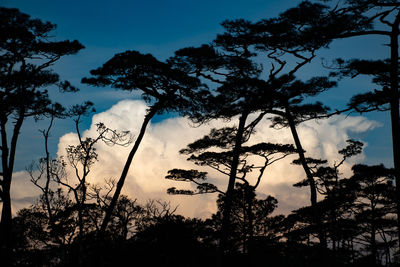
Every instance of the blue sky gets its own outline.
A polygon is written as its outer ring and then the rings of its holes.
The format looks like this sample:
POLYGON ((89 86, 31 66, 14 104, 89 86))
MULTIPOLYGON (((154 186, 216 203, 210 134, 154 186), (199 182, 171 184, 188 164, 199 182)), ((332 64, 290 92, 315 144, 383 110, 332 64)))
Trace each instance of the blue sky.
MULTIPOLYGON (((79 1, 73 0, 50 1, 46 0, 0 0, 0 6, 17 8, 33 17, 52 22, 58 25, 54 35, 59 39, 77 39, 87 48, 77 55, 63 58, 54 68, 64 78, 81 88, 81 92, 74 96, 62 98, 63 102, 68 105, 87 100, 93 101, 98 111, 104 111, 123 99, 137 97, 131 94, 90 87, 80 84, 81 78, 89 75, 90 70, 99 66, 115 54, 127 50, 137 50, 143 53, 151 53, 159 59, 165 59, 172 55, 175 50, 188 46, 195 46, 212 41, 216 34, 222 30, 220 23, 226 19, 244 18, 251 20, 272 17, 301 1, 290 0, 201 0, 164 0, 130 1, 116 0, 112 1, 100 0, 79 1)), ((358 57, 370 59, 387 57, 388 49, 382 45, 386 41, 379 38, 371 37, 334 42, 329 50, 320 51, 320 55, 329 60, 338 56, 347 58, 358 57)), ((368 118, 382 122, 382 126, 369 133, 354 134, 354 138, 359 138, 370 143, 366 150, 367 163, 384 163, 390 166, 391 144, 388 114, 384 113, 368 114, 368 118)), ((22 138, 20 142, 16 171, 22 170, 33 160, 42 156, 42 138, 37 130, 45 127, 45 123, 28 122, 24 125, 22 138)), ((349 98, 356 92, 362 91, 366 88, 372 88, 368 78, 362 78, 357 80, 344 81, 335 89, 323 95, 322 100, 334 108, 343 107, 349 98)), ((59 121, 56 125, 51 142, 54 154, 59 136, 74 129, 71 121, 59 121)), ((321 59, 316 59, 313 64, 307 67, 300 73, 302 77, 309 77, 321 72, 321 59)))

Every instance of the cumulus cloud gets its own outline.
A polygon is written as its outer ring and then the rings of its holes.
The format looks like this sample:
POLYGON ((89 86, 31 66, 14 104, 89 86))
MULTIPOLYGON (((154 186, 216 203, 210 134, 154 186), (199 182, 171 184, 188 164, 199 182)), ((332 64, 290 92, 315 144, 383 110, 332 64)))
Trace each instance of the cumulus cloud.
POLYGON ((34 203, 37 199, 41 191, 30 182, 30 178, 27 172, 23 171, 13 173, 13 179, 11 188, 12 204, 12 210, 14 214, 21 209, 28 207, 34 203))
MULTIPOLYGON (((151 198, 160 199, 171 202, 171 206, 178 206, 177 212, 190 217, 206 217, 216 210, 216 195, 178 196, 166 195, 166 189, 173 186, 179 188, 185 187, 190 188, 190 184, 171 181, 164 178, 168 170, 175 168, 191 169, 199 167, 187 161, 185 155, 180 155, 179 150, 192 142, 208 133, 211 128, 217 128, 226 124, 231 125, 235 123, 235 119, 229 122, 213 121, 206 125, 195 127, 186 119, 178 117, 164 120, 158 123, 149 124, 146 134, 132 164, 122 193, 137 199, 142 203, 151 198)), ((345 146, 351 132, 363 132, 371 130, 380 125, 363 117, 351 117, 337 116, 329 119, 304 123, 297 128, 308 157, 313 157, 327 159, 332 163, 341 159, 337 151, 345 146)), ((292 184, 306 177, 301 167, 290 164, 296 156, 292 156, 269 166, 258 189, 259 196, 273 195, 279 200, 279 208, 278 212, 287 213, 308 203, 309 198, 307 189, 292 188, 292 184)), ((141 101, 123 100, 108 110, 93 116, 91 128, 83 133, 84 137, 95 136, 96 130, 95 124, 101 122, 112 129, 123 130, 128 130, 136 137, 148 107, 141 101)), ((99 155, 99 161, 94 165, 90 174, 89 182, 93 184, 102 184, 106 178, 118 179, 131 147, 109 146, 103 143, 99 143, 96 148, 99 155)), ((260 142, 293 143, 291 132, 287 129, 272 129, 267 119, 260 123, 250 141, 252 143, 260 142)), ((65 148, 71 144, 76 144, 77 138, 76 133, 69 133, 61 137, 58 146, 58 156, 65 156, 65 148)), ((202 171, 208 171, 211 181, 219 186, 222 190, 226 190, 227 178, 210 169, 206 168, 202 171)), ((343 172, 348 174, 352 163, 363 161, 364 155, 359 155, 343 166, 343 172)), ((31 196, 19 194, 20 199, 31 196)))

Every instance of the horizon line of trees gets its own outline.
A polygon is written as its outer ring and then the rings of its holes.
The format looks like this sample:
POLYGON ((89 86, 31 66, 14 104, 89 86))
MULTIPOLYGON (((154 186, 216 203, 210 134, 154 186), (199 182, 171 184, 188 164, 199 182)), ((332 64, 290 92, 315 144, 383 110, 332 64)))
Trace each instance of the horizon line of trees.
POLYGON ((213 265, 220 266, 256 265, 262 262, 280 266, 390 266, 398 263, 400 232, 400 128, 399 105, 399 48, 400 2, 393 0, 349 0, 336 1, 305 1, 273 18, 253 22, 242 19, 223 21, 224 30, 211 43, 181 49, 165 61, 160 61, 151 55, 133 51, 120 52, 82 79, 82 83, 97 87, 108 87, 128 91, 139 91, 149 107, 135 139, 129 132, 109 128, 102 123, 97 124, 97 136, 83 138, 80 132, 81 118, 93 112, 93 104, 89 101, 67 108, 51 100, 47 90, 57 88, 63 93, 77 92, 76 88, 50 69, 61 57, 77 53, 85 47, 77 41, 54 41, 50 34, 56 25, 32 18, 16 9, 0 8, 0 120, 2 167, 0 174, 0 197, 2 205, 0 228, 1 261, 6 265, 49 266, 79 266, 116 264, 131 256, 148 260, 154 265, 161 264, 187 266, 213 265), (218 193, 218 212, 206 220, 185 218, 174 214, 175 210, 166 203, 151 201, 144 206, 120 194, 130 169, 135 167, 134 157, 153 117, 167 112, 175 112, 199 125, 218 119, 235 121, 234 126, 211 129, 210 133, 190 144, 179 152, 202 169, 171 169, 165 179, 194 183, 197 190, 168 189, 167 193, 188 195, 218 193), (325 119, 339 113, 385 111, 390 112, 393 150, 393 170, 380 165, 354 165, 352 177, 343 177, 339 169, 347 159, 362 152, 362 142, 348 139, 348 145, 339 152, 343 160, 330 166, 327 159, 309 158, 297 130, 299 125, 310 120, 325 119), (21 211, 12 219, 10 191, 18 142, 22 125, 30 117, 49 120, 49 127, 42 131, 45 148, 44 157, 28 168, 31 182, 43 192, 37 203, 21 211), (307 187, 310 193, 310 204, 287 215, 270 216, 279 202, 274 197, 258 198, 256 190, 269 166, 289 155, 297 155, 293 163, 303 167, 305 177, 293 186, 307 187), (338 39, 376 35, 388 37, 388 59, 375 60, 355 59, 348 60, 336 59, 330 75, 315 77, 303 81, 296 77, 297 72, 317 57, 319 51, 338 39), (104 186, 90 184, 90 172, 99 157, 95 147, 100 141, 109 145, 132 146, 119 179, 106 181, 104 186), (341 79, 360 75, 370 76, 376 90, 352 96, 344 109, 331 109, 317 99, 318 95, 337 86, 341 79), (55 119, 74 119, 79 143, 66 147, 67 158, 52 158, 48 142, 55 119), (276 144, 265 141, 255 144, 250 142, 258 123, 269 119, 275 129, 288 128, 293 138, 293 144, 276 144), (208 181, 207 167, 227 176, 227 189, 219 188, 208 181), (66 168, 71 168, 73 173, 67 173, 66 168))

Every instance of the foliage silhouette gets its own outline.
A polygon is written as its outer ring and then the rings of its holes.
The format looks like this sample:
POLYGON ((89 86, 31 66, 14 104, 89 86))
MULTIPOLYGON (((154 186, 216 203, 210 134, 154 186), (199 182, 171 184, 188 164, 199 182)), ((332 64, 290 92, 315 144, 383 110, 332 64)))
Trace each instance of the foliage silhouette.
MULTIPOLYGON (((349 101, 349 108, 361 113, 375 110, 382 111, 386 110, 390 111, 392 135, 393 163, 396 177, 400 177, 400 126, 399 93, 399 60, 400 8, 400 4, 396 1, 387 0, 381 1, 375 1, 365 0, 359 1, 347 0, 337 5, 328 0, 323 2, 332 3, 331 12, 327 13, 322 12, 323 16, 330 16, 335 23, 340 15, 344 15, 352 18, 345 27, 343 32, 339 32, 335 33, 331 36, 332 40, 337 39, 349 38, 356 36, 380 36, 388 38, 388 42, 387 46, 389 47, 388 59, 374 60, 353 59, 348 61, 338 60, 340 71, 336 73, 345 76, 370 75, 374 77, 372 81, 380 87, 373 91, 356 95, 349 101)), ((400 193, 400 179, 396 179, 396 193, 399 199, 400 193)), ((397 206, 398 229, 400 229, 400 202, 397 206)), ((400 230, 398 239, 400 243, 400 230)))
POLYGON ((2 163, 0 196, 2 203, 1 228, 1 248, 4 258, 9 259, 11 237, 12 219, 10 188, 12 181, 17 145, 20 135, 21 128, 25 120, 31 117, 39 119, 52 114, 58 117, 64 116, 64 109, 60 104, 51 102, 47 88, 54 85, 64 92, 73 92, 78 90, 67 81, 61 81, 59 75, 55 73, 49 68, 63 56, 75 54, 84 47, 77 41, 56 41, 50 35, 56 26, 49 22, 43 22, 38 19, 34 19, 16 9, 11 9, 0 7, 0 89, 1 105, 0 122, 2 163))
MULTIPOLYGON (((296 152, 292 145, 288 145, 265 143, 260 143, 253 145, 246 146, 247 138, 242 141, 235 173, 235 180, 240 181, 237 185, 232 197, 232 213, 230 217, 229 225, 222 224, 221 233, 228 230, 222 228, 227 226, 229 230, 229 235, 223 237, 227 243, 223 245, 226 252, 235 248, 235 246, 230 245, 228 240, 234 233, 232 226, 233 215, 237 207, 234 203, 239 195, 236 191, 242 190, 247 197, 242 204, 247 206, 246 214, 243 224, 248 224, 250 229, 246 230, 248 237, 242 239, 246 242, 249 237, 250 243, 254 232, 253 209, 255 194, 254 192, 260 183, 266 169, 270 165, 283 158, 296 152), (253 171, 259 171, 254 177, 249 177, 253 171), (256 165, 252 162, 258 158, 261 162, 256 165), (255 180, 254 184, 250 183, 251 180, 255 180)), ((230 177, 232 173, 232 166, 234 155, 232 150, 237 146, 236 141, 238 130, 234 127, 227 127, 219 129, 212 129, 209 135, 203 137, 188 145, 187 149, 182 149, 180 153, 192 155, 187 159, 196 163, 196 165, 203 166, 207 166, 217 171, 226 176, 230 177)), ((224 201, 220 201, 220 208, 221 222, 224 220, 226 204, 227 194, 211 183, 206 182, 207 177, 207 173, 196 170, 191 170, 173 169, 168 172, 166 179, 191 182, 197 185, 196 191, 190 190, 179 190, 174 187, 167 190, 168 194, 180 194, 189 195, 220 192, 220 196, 224 196, 224 201)), ((247 252, 247 247, 243 249, 247 252)))
POLYGON ((141 128, 127 159, 123 170, 117 183, 113 197, 106 213, 100 230, 104 232, 111 218, 112 213, 124 184, 127 175, 134 156, 144 136, 148 124, 155 115, 170 111, 177 111, 185 113, 192 108, 193 94, 196 90, 201 90, 203 87, 198 79, 189 76, 180 70, 174 69, 171 64, 159 61, 150 54, 145 55, 135 51, 127 51, 116 55, 99 68, 91 71, 93 78, 83 78, 81 82, 96 86, 111 86, 115 88, 129 91, 138 90, 142 92, 143 99, 149 103, 153 103, 148 110, 143 122, 141 128))
MULTIPOLYGON (((327 41, 321 42, 321 38, 316 39, 316 35, 308 36, 311 31, 320 30, 312 17, 297 16, 296 14, 316 14, 327 8, 320 5, 310 5, 306 4, 281 14, 277 19, 265 20, 254 23, 244 20, 226 21, 222 23, 225 32, 217 36, 212 45, 206 45, 196 48, 191 47, 178 50, 172 59, 175 64, 188 73, 202 78, 215 86, 214 94, 203 101, 205 113, 190 117, 196 122, 203 122, 218 118, 230 119, 235 116, 239 116, 236 144, 233 148, 232 167, 228 185, 224 224, 228 225, 230 198, 234 187, 240 148, 240 140, 248 138, 246 130, 250 133, 261 119, 268 113, 276 115, 273 125, 290 126, 297 150, 310 183, 311 201, 315 206, 318 198, 312 176, 306 163, 302 146, 296 130, 296 125, 303 121, 312 119, 326 114, 328 108, 321 103, 301 104, 305 97, 314 96, 334 86, 336 84, 325 77, 313 78, 306 82, 296 80, 294 74, 313 59, 318 48, 325 46, 327 41), (292 42, 293 35, 282 35, 281 32, 296 32, 299 42, 292 42), (258 118, 245 125, 250 115, 261 111, 258 118), (286 61, 289 56, 300 62, 289 65, 286 61), (265 55, 269 62, 259 64, 258 59, 265 55), (300 23, 305 30, 298 31, 300 23), (270 72, 266 79, 264 72, 270 72)), ((323 237, 321 233, 321 243, 324 247, 323 237)), ((316 224, 318 224, 318 213, 316 216, 316 224)))
POLYGON ((0 118, 2 139, 2 165, 1 198, 3 202, 2 229, 2 249, 5 265, 28 266, 120 266, 128 261, 145 262, 147 266, 368 266, 399 266, 394 253, 398 249, 399 193, 398 178, 398 137, 398 61, 399 5, 398 1, 346 0, 330 6, 333 1, 323 0, 324 4, 305 1, 273 18, 252 22, 244 20, 227 20, 222 23, 224 30, 211 44, 181 49, 163 63, 149 54, 129 51, 117 54, 100 67, 91 71, 91 77, 82 79, 83 83, 129 91, 139 91, 149 107, 119 180, 107 180, 105 185, 90 185, 88 176, 98 157, 95 144, 102 141, 108 144, 129 144, 129 132, 118 132, 98 123, 98 134, 84 139, 79 128, 81 117, 92 108, 89 102, 68 110, 50 100, 45 87, 56 84, 64 91, 76 91, 68 82, 61 82, 48 68, 62 56, 76 53, 83 47, 76 41, 51 42, 47 38, 54 25, 31 19, 17 10, 0 8, 1 34, 0 79, 2 101, 0 118), (350 175, 341 173, 348 159, 362 152, 363 143, 348 139, 348 146, 338 152, 343 158, 331 164, 327 159, 308 158, 296 128, 305 121, 325 118, 343 111, 330 112, 322 102, 314 102, 313 97, 337 85, 327 77, 314 77, 306 81, 298 80, 294 74, 315 58, 319 48, 326 48, 336 39, 361 35, 382 35, 390 37, 391 58, 387 60, 336 60, 338 70, 330 76, 340 77, 370 75, 379 89, 352 98, 345 111, 369 112, 390 110, 392 119, 394 159, 394 170, 380 165, 355 164, 350 175), (167 193, 189 195, 218 192, 217 212, 207 219, 187 218, 176 214, 177 207, 153 199, 142 205, 121 193, 129 168, 144 136, 148 124, 156 114, 176 111, 198 125, 219 119, 233 122, 228 126, 211 130, 209 134, 193 142, 180 152, 199 167, 207 167, 228 177, 227 190, 221 190, 205 170, 171 169, 165 179, 194 183, 195 189, 169 188, 167 193), (42 132, 45 142, 45 157, 28 169, 32 181, 43 193, 34 205, 19 211, 13 220, 7 210, 16 146, 22 124, 27 117, 50 117, 50 127, 42 132), (278 160, 293 154, 299 155, 292 163, 302 166, 306 177, 294 186, 310 188, 310 205, 293 211, 287 215, 274 215, 278 200, 274 197, 256 193, 268 166, 278 160), (49 152, 48 139, 55 119, 74 115, 79 143, 67 147, 67 157, 52 159, 49 152), (264 141, 255 144, 252 139, 259 123, 268 118, 273 128, 290 128, 294 145, 274 144, 264 141), (74 175, 67 176, 66 165, 72 168, 74 175), (15 120, 12 130, 7 128, 9 120, 15 120), (376 22, 390 29, 386 30, 376 27, 376 22), (11 142, 6 138, 10 131, 12 135, 11 142), (15 257, 7 257, 11 249, 15 257))

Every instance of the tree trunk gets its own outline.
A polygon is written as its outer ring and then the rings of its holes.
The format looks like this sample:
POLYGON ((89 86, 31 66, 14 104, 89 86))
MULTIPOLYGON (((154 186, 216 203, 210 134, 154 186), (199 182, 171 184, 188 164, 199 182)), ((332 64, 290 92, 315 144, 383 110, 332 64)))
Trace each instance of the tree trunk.
POLYGON ((44 189, 44 194, 46 207, 48 214, 49 218, 49 222, 52 227, 54 226, 54 222, 49 195, 50 191, 51 171, 51 161, 50 154, 48 146, 48 142, 50 130, 53 124, 54 118, 54 116, 52 116, 50 124, 46 132, 43 132, 44 137, 45 141, 45 148, 46 158, 45 156, 46 164, 46 181, 44 189))
POLYGON ((392 27, 392 30, 390 38, 391 59, 390 78, 390 88, 391 94, 390 111, 392 131, 393 155, 394 166, 395 174, 396 188, 396 192, 397 200, 396 198, 397 214, 398 238, 399 242, 399 251, 400 249, 400 128, 399 105, 399 85, 398 72, 399 64, 398 66, 399 55, 398 48, 399 50, 398 36, 399 38, 400 11, 397 15, 392 27))
POLYGON ((306 161, 305 155, 298 135, 296 127, 295 122, 288 107, 286 107, 286 118, 288 122, 295 144, 300 161, 308 180, 310 189, 310 200, 313 211, 314 222, 318 230, 318 237, 320 241, 321 248, 325 248, 327 247, 325 235, 324 233, 320 216, 317 210, 317 192, 314 178, 308 165, 306 161))
MULTIPOLYGON (((1 182, 1 188, 2 190, 1 195, 3 203, 2 202, 1 227, 1 256, 5 257, 5 264, 11 263, 12 243, 12 220, 11 197, 11 186, 17 143, 20 132, 24 118, 24 116, 20 115, 16 121, 14 126, 12 138, 11 139, 10 148, 8 148, 8 143, 6 129, 7 118, 2 118, 1 122, 1 126, 2 166, 3 179, 1 182)), ((24 114, 24 108, 21 109, 20 114, 24 114)))
POLYGON ((6 126, 6 119, 2 117, 1 124, 1 138, 2 143, 1 147, 2 153, 2 170, 1 193, 2 206, 1 221, 1 230, 0 235, 1 248, 2 258, 7 257, 7 252, 6 252, 9 242, 10 237, 9 235, 11 228, 11 208, 10 191, 11 179, 9 170, 8 165, 8 158, 9 152, 7 139, 6 126))
MULTIPOLYGON (((239 163, 239 159, 240 155, 241 147, 243 140, 244 131, 245 127, 245 123, 247 119, 248 113, 244 112, 239 119, 239 123, 235 141, 235 145, 233 149, 231 169, 230 172, 228 186, 225 197, 221 229, 221 234, 220 247, 222 255, 228 250, 228 242, 230 230, 231 223, 230 222, 230 218, 232 206, 232 199, 233 195, 236 176, 239 163)), ((221 266, 225 266, 223 261, 221 266)))
POLYGON ((154 116, 161 108, 164 102, 160 101, 153 105, 148 112, 145 117, 141 127, 140 132, 138 136, 132 149, 129 154, 122 172, 117 184, 113 197, 108 207, 100 229, 100 234, 104 234, 108 224, 110 220, 123 186, 133 159, 133 158, 137 151, 145 133, 147 126, 150 121, 154 116))
POLYGON ((10 262, 5 263, 11 263, 11 251, 12 253, 11 242, 12 221, 11 204, 10 190, 11 184, 11 177, 8 172, 3 174, 2 191, 2 202, 1 225, 1 254, 2 258, 10 262))

